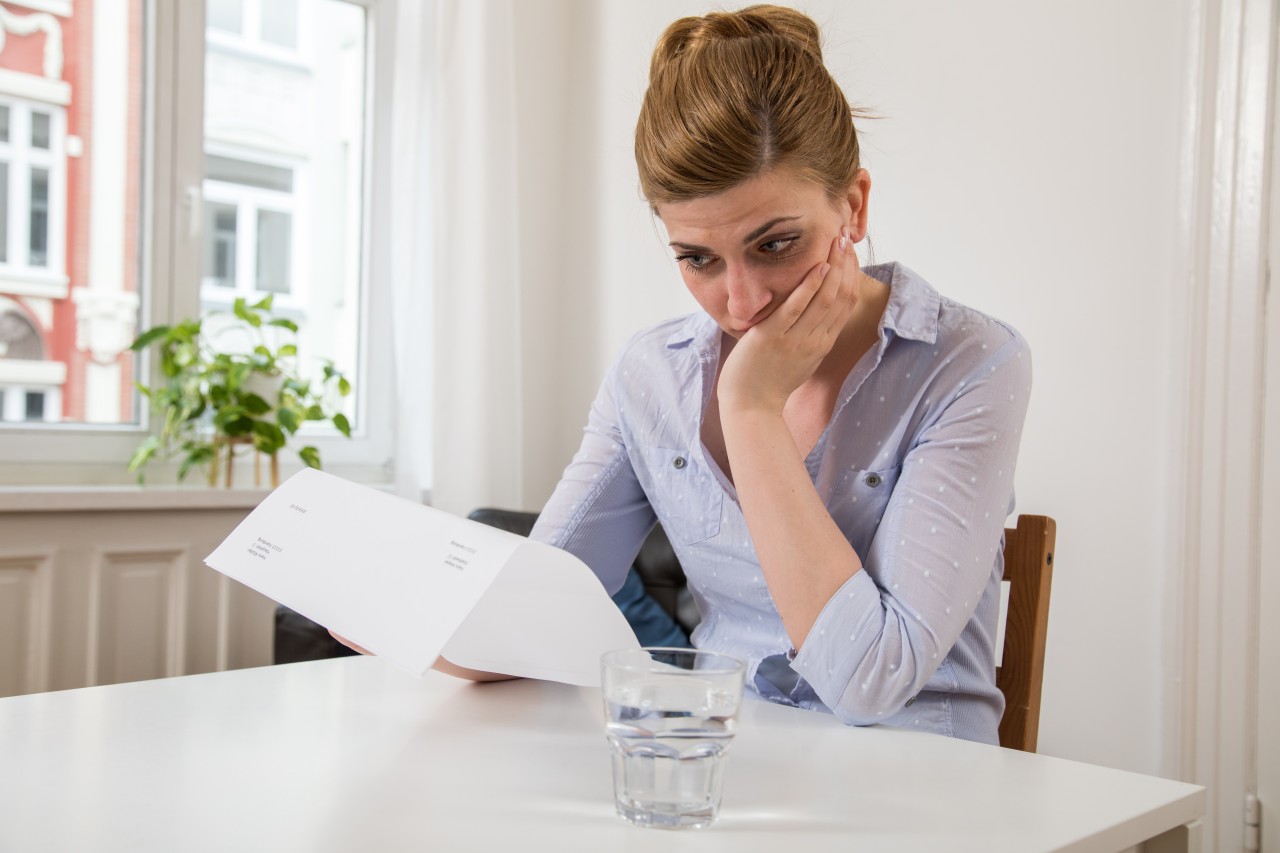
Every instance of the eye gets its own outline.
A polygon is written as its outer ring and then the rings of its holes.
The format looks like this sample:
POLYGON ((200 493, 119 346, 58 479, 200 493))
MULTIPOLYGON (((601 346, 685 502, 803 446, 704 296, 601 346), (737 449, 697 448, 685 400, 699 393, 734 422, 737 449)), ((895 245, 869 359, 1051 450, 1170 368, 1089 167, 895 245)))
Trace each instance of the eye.
POLYGON ((794 235, 774 237, 759 245, 759 250, 766 254, 777 255, 782 255, 795 246, 800 237, 794 235))
POLYGON ((686 253, 675 256, 675 260, 684 266, 686 270, 696 273, 701 273, 705 271, 710 264, 714 261, 714 257, 708 255, 693 253, 686 253))

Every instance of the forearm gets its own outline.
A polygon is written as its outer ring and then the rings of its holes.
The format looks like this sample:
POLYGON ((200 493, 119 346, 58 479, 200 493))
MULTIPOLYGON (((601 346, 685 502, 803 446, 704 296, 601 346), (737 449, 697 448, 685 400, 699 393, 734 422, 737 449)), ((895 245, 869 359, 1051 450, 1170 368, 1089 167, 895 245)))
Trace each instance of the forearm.
POLYGON ((834 593, 862 568, 863 563, 828 512, 811 481, 801 455, 781 414, 761 411, 722 411, 723 431, 734 482, 751 537, 768 587, 794 648, 801 648, 812 626, 834 593))

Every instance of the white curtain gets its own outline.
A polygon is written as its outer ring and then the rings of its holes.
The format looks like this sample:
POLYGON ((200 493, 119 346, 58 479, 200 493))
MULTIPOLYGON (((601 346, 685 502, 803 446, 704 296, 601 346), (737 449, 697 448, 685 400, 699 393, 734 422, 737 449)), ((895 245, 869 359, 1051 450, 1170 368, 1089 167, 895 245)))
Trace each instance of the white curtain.
POLYGON ((397 492, 416 499, 429 489, 433 505, 461 515, 482 504, 518 507, 521 495, 520 281, 514 218, 516 181, 514 45, 512 0, 399 0, 394 8, 392 91, 393 112, 390 156, 390 257, 385 267, 393 283, 392 326, 395 337, 397 405, 397 492))

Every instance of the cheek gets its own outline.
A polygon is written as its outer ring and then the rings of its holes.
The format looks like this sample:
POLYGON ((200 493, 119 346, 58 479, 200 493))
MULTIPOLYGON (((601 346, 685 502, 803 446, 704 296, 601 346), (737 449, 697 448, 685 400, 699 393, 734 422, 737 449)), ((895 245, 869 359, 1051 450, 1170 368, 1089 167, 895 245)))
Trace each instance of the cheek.
POLYGON ((681 270, 681 277, 686 289, 699 305, 706 311, 713 314, 722 308, 727 298, 725 287, 717 281, 717 277, 704 275, 681 270))
POLYGON ((784 261, 763 263, 753 273, 759 286, 766 288, 780 301, 790 295, 802 282, 807 274, 826 257, 812 252, 790 258, 784 261))

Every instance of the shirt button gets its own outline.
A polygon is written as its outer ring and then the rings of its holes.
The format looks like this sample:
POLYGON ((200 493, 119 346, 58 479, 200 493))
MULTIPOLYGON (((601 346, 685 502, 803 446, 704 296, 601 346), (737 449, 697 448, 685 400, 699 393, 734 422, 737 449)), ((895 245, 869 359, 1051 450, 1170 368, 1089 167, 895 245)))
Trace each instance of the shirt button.
POLYGON ((681 456, 677 456, 673 461, 673 465, 677 470, 682 469, 686 466, 686 462, 685 458, 681 456))
POLYGON ((868 487, 874 488, 879 486, 882 482, 882 478, 878 474, 872 473, 865 478, 865 482, 868 487))

